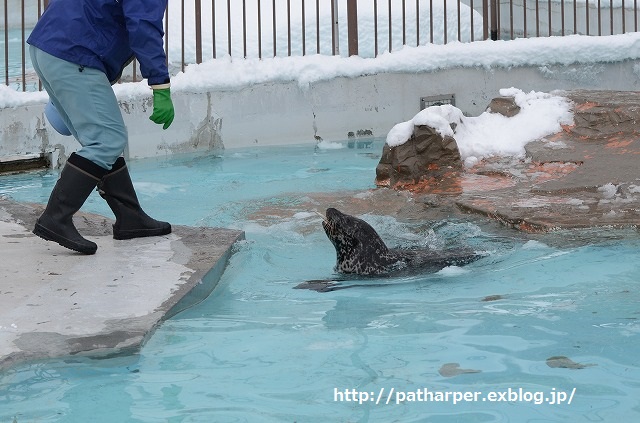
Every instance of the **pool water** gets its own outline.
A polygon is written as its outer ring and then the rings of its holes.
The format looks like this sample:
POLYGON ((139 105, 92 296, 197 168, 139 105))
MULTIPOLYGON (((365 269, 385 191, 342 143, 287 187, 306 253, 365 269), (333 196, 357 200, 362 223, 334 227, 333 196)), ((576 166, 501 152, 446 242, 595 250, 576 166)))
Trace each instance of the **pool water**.
MULTIPOLYGON (((307 146, 229 150, 221 156, 189 155, 131 162, 131 172, 143 204, 150 213, 178 224, 223 226, 244 229, 248 240, 239 243, 217 288, 207 300, 163 323, 137 355, 94 360, 76 357, 25 364, 0 373, 0 422, 557 422, 637 421, 640 416, 640 293, 639 239, 634 232, 600 230, 529 236, 476 219, 451 218, 443 221, 401 221, 392 216, 370 213, 362 215, 390 244, 438 247, 452 242, 471 246, 489 256, 462 268, 448 268, 438 273, 368 281, 344 281, 351 288, 324 293, 292 288, 302 281, 334 277, 335 253, 313 212, 258 219, 262 211, 287 207, 312 192, 336 193, 371 189, 383 141, 375 139, 370 149, 320 149, 307 146)), ((21 201, 46 201, 57 176, 53 171, 0 177, 0 193, 21 201)), ((111 215, 101 198, 93 195, 85 209, 111 215)))

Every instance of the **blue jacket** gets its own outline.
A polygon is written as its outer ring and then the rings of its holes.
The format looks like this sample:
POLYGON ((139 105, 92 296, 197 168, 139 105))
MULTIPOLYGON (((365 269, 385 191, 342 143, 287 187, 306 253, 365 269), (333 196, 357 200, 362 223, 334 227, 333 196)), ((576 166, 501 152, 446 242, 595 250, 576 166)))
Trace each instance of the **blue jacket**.
POLYGON ((166 63, 166 56, 163 46, 163 18, 168 0, 52 0, 36 25, 28 39, 28 43, 58 58, 86 67, 98 69, 104 72, 113 84, 120 76, 123 69, 134 56, 138 59, 142 76, 148 79, 149 85, 169 83, 169 75, 166 63))

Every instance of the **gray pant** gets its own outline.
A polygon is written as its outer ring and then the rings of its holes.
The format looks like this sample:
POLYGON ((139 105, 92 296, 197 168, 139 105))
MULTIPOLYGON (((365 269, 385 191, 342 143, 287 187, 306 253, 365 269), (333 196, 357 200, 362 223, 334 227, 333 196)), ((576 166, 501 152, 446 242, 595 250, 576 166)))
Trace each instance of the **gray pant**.
POLYGON ((97 69, 83 68, 78 65, 55 57, 33 46, 29 46, 33 66, 50 98, 72 135, 78 140, 82 147, 77 154, 108 170, 123 152, 128 142, 127 130, 114 92, 105 74, 97 69))

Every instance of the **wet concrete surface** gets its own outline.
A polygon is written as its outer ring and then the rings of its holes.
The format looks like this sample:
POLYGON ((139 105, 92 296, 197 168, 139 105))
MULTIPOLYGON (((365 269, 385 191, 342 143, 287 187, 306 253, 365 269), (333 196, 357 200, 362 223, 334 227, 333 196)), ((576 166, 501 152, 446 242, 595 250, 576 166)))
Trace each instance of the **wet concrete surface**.
POLYGON ((30 233, 44 206, 16 203, 0 197, 0 255, 2 263, 0 274, 0 369, 30 360, 81 354, 93 357, 134 352, 140 348, 159 323, 205 298, 215 287, 231 254, 234 243, 244 238, 244 232, 217 228, 196 228, 176 226, 171 235, 120 241, 112 239, 111 221, 101 216, 79 213, 74 216, 74 222, 82 234, 98 244, 98 253, 89 257, 66 249, 53 242, 47 242, 30 233))

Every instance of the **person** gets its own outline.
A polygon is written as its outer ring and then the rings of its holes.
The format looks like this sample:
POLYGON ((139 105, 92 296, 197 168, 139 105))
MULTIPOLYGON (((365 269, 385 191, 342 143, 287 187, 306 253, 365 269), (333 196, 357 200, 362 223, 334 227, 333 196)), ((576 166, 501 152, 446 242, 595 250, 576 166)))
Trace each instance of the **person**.
POLYGON ((170 90, 170 80, 163 43, 163 18, 168 0, 52 0, 35 26, 27 41, 33 66, 63 123, 82 147, 70 155, 52 192, 44 211, 37 221, 33 232, 40 237, 81 253, 94 254, 98 248, 96 244, 80 235, 73 223, 72 218, 95 188, 107 202, 116 217, 113 232, 114 239, 128 239, 140 237, 165 235, 171 232, 171 225, 148 216, 141 207, 134 189, 123 154, 128 141, 127 131, 112 86, 120 77, 123 70, 135 57, 140 64, 140 71, 153 91, 153 111, 149 119, 167 129, 174 119, 174 110, 170 90))

